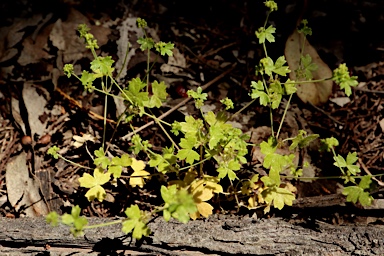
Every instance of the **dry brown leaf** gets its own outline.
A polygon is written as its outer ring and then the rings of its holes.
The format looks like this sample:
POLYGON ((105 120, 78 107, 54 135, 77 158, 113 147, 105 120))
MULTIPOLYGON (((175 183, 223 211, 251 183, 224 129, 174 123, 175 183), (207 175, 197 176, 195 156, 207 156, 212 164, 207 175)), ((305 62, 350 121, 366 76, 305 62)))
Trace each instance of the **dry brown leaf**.
MULTIPOLYGON (((331 79, 326 81, 313 83, 305 83, 297 85, 297 94, 300 99, 305 103, 309 102, 315 105, 319 105, 327 102, 328 99, 332 92, 333 83, 331 79)), ((285 56, 288 64, 291 70, 290 77, 291 80, 297 80, 296 75, 294 71, 298 69, 300 61, 301 52, 304 38, 303 34, 302 34, 295 30, 289 37, 286 42, 285 51, 285 56)), ((310 44, 307 39, 305 41, 303 55, 310 55, 313 63, 317 64, 318 68, 316 71, 312 72, 313 78, 314 80, 328 78, 332 77, 332 71, 327 64, 323 62, 315 49, 310 44)))
POLYGON ((66 21, 62 21, 61 19, 57 20, 53 27, 49 37, 53 45, 58 48, 62 52, 63 58, 64 63, 70 63, 79 60, 87 54, 90 58, 92 56, 89 50, 85 48, 84 42, 79 37, 77 34, 77 28, 79 24, 85 24, 91 29, 90 31, 94 36, 97 40, 99 46, 105 45, 108 41, 108 36, 110 33, 110 29, 105 27, 99 26, 91 26, 87 17, 82 14, 78 11, 72 8, 70 12, 66 21))
POLYGON ((25 83, 23 89, 22 94, 25 106, 27 110, 28 114, 28 121, 31 131, 32 136, 35 136, 36 133, 40 136, 44 134, 44 132, 47 122, 47 120, 42 121, 42 118, 45 114, 45 108, 47 101, 43 95, 38 94, 36 87, 30 84, 25 83))
POLYGON ((176 48, 174 48, 173 51, 173 56, 170 56, 168 59, 168 63, 166 63, 162 64, 160 68, 162 72, 170 72, 175 74, 179 74, 181 72, 187 67, 186 62, 185 56, 176 48))
POLYGON ((349 97, 338 97, 330 99, 330 101, 341 107, 342 107, 352 101, 350 99, 349 97))
POLYGON ((379 124, 382 130, 383 133, 384 131, 384 119, 381 119, 379 122, 379 124))
POLYGON ((21 207, 25 207, 24 213, 25 213, 27 217, 36 217, 48 214, 48 209, 46 205, 42 199, 40 195, 40 190, 38 182, 29 176, 29 172, 27 162, 27 154, 23 150, 20 154, 12 158, 8 163, 6 167, 6 173, 5 175, 6 179, 7 193, 10 204, 14 207, 16 211, 20 211, 21 207))
POLYGON ((24 47, 18 60, 18 63, 23 66, 33 63, 38 63, 43 59, 48 59, 52 57, 54 57, 48 53, 44 48, 46 48, 47 44, 47 35, 43 35, 41 34, 37 36, 37 40, 34 42, 31 37, 26 38, 23 42, 23 47, 24 47))
POLYGON ((41 14, 37 14, 27 19, 23 18, 15 18, 12 25, 8 27, 4 27, 0 28, 0 62, 6 61, 16 56, 19 51, 14 47, 20 42, 21 42, 25 34, 25 28, 29 27, 33 27, 42 25, 43 20, 44 20, 41 14))

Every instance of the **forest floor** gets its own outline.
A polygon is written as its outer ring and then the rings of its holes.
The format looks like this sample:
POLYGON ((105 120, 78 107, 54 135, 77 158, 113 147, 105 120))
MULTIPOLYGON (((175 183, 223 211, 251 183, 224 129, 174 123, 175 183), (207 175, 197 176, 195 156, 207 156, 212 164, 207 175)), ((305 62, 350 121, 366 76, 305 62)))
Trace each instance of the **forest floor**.
MULTIPOLYGON (((108 197, 104 202, 88 202, 84 195, 86 190, 80 187, 78 180, 86 170, 47 155, 48 148, 57 145, 61 155, 81 165, 92 166, 92 159, 88 153, 97 150, 102 144, 104 97, 97 93, 85 93, 82 84, 74 78, 67 78, 62 71, 65 63, 74 63, 76 71, 88 68, 92 56, 75 32, 79 23, 87 23, 101 46, 97 53, 103 56, 110 55, 115 60, 117 71, 122 65, 128 40, 133 44, 127 67, 123 69, 119 82, 123 84, 135 77, 144 75, 147 57, 137 47, 135 40, 139 33, 135 23, 137 16, 146 19, 153 37, 175 44, 174 59, 151 56, 151 61, 156 61, 151 71, 151 78, 165 81, 170 99, 154 114, 161 115, 185 99, 186 91, 216 80, 207 89, 206 110, 218 111, 221 105, 219 100, 229 96, 235 103, 235 112, 251 100, 249 96, 251 81, 256 81, 255 67, 264 54, 254 32, 265 23, 266 11, 261 1, 232 1, 228 0, 198 1, 137 1, 128 4, 118 0, 102 1, 58 1, 45 5, 43 1, 19 1, 1 3, 0 47, 0 214, 9 218, 43 215, 52 210, 66 213, 73 205, 81 205, 83 215, 103 217, 123 216, 123 211, 132 204, 138 204, 141 209, 150 209, 159 204, 159 180, 152 179, 142 188, 131 188, 126 181, 106 186, 108 197), (76 146, 73 137, 91 134, 96 140, 87 142, 85 146, 76 146)), ((331 70, 346 62, 352 76, 358 76, 359 83, 349 98, 335 86, 327 102, 318 106, 303 103, 298 97, 293 97, 282 132, 286 138, 303 128, 310 133, 319 133, 321 138, 336 137, 340 143, 335 152, 344 156, 351 152, 357 152, 358 162, 363 174, 377 175, 384 173, 384 100, 382 96, 384 91, 384 1, 310 1, 303 17, 308 19, 313 35, 308 39, 331 70)), ((276 26, 276 43, 268 44, 269 55, 273 60, 284 54, 285 41, 293 31, 303 8, 294 1, 284 1, 276 12, 270 16, 270 22, 276 26)), ((232 124, 251 135, 251 144, 268 138, 269 110, 255 103, 234 119, 232 124)), ((106 140, 112 156, 127 153, 131 145, 128 134, 132 131, 128 123, 115 126, 121 107, 117 101, 109 100, 106 140)), ((329 198, 339 195, 344 182, 339 179, 321 179, 311 182, 293 181, 298 199, 323 196, 329 198)), ((333 164, 332 155, 310 151, 307 156, 312 160, 309 175, 324 176, 337 176, 341 174, 333 164)), ((332 223, 359 221, 367 223, 384 221, 377 216, 362 218, 336 208, 343 203, 336 201, 323 220, 332 223)), ((143 139, 149 140, 157 153, 171 144, 159 127, 153 125, 139 132, 143 139)), ((235 201, 215 200, 213 204, 215 212, 253 214, 242 206, 239 212, 235 201)), ((263 172, 257 147, 250 148, 248 157, 249 163, 238 173, 263 172)), ((185 114, 199 116, 191 100, 166 117, 165 121, 184 120, 185 114)), ((373 195, 376 209, 383 210, 381 189, 383 185, 382 178, 378 175, 373 195)), ((133 119, 132 126, 138 128, 151 121, 147 117, 133 119)), ((280 212, 273 211, 267 216, 290 214, 289 206, 280 212)), ((274 112, 275 125, 281 119, 283 112, 282 108, 274 112)), ((321 201, 308 200, 310 209, 321 205, 321 201)), ((363 208, 358 205, 352 208, 361 213, 363 208)), ((138 154, 143 160, 147 160, 144 155, 138 154)))

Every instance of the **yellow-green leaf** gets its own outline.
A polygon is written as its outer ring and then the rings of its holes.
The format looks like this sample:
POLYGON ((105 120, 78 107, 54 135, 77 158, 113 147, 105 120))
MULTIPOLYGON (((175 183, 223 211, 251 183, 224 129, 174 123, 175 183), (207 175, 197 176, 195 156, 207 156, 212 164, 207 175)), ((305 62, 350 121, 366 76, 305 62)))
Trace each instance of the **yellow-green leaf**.
POLYGON ((104 173, 104 170, 101 168, 96 168, 94 171, 93 176, 85 172, 81 178, 79 178, 80 185, 81 187, 90 188, 85 195, 89 201, 90 201, 96 198, 97 199, 101 202, 105 198, 106 194, 105 190, 101 186, 110 180, 110 173, 104 173))
POLYGON ((150 173, 144 170, 139 170, 141 171, 137 171, 133 172, 131 176, 135 176, 133 177, 131 177, 129 183, 132 187, 138 186, 142 188, 144 184, 145 184, 144 179, 148 179, 150 174, 150 173))
POLYGON ((213 208, 210 204, 205 202, 202 202, 196 205, 198 209, 198 211, 200 214, 206 218, 207 218, 211 215, 212 215, 213 208))
POLYGON ((85 172, 81 178, 79 178, 80 186, 83 187, 87 188, 91 188, 96 185, 97 185, 97 183, 93 176, 89 175, 91 174, 86 173, 85 172))
POLYGON ((132 163, 131 166, 134 171, 139 171, 144 169, 145 165, 145 163, 143 161, 139 160, 139 161, 134 158, 130 158, 132 159, 132 163))
POLYGON ((105 199, 106 195, 106 193, 103 187, 99 185, 98 185, 89 189, 85 195, 87 197, 88 201, 92 201, 92 200, 96 199, 101 202, 105 199))

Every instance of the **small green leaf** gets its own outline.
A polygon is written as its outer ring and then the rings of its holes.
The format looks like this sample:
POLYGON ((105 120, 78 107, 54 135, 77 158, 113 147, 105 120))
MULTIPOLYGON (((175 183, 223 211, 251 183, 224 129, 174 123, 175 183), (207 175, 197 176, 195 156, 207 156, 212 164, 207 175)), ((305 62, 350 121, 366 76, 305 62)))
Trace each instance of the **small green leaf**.
POLYGON ((150 175, 151 174, 144 170, 145 166, 145 165, 144 161, 140 160, 136 160, 135 158, 132 158, 132 163, 131 167, 134 171, 131 175, 131 177, 129 181, 129 184, 133 187, 138 186, 142 188, 143 187, 145 183, 144 179, 148 179, 150 175))
POLYGON ((100 202, 103 201, 106 195, 105 189, 101 186, 110 180, 110 173, 104 173, 104 170, 100 168, 96 168, 94 171, 93 176, 87 173, 84 173, 82 177, 78 179, 81 187, 90 188, 86 194, 87 200, 91 201, 94 199, 98 199, 100 202))
POLYGON ((346 161, 347 165, 351 165, 355 163, 358 159, 357 154, 356 152, 351 153, 350 151, 347 156, 346 161))
POLYGON ((265 1, 264 4, 264 5, 270 9, 270 12, 277 11, 278 9, 277 3, 276 2, 272 0, 267 0, 269 1, 265 1))
POLYGON ((131 165, 132 163, 132 161, 129 155, 128 154, 125 154, 121 155, 121 157, 116 157, 112 158, 111 164, 113 165, 117 165, 127 167, 131 165))
POLYGON ((124 88, 124 92, 126 96, 129 99, 134 102, 136 106, 143 107, 146 103, 148 106, 149 98, 149 93, 146 91, 141 91, 146 87, 146 83, 145 83, 139 78, 134 78, 128 82, 128 90, 124 88))
POLYGON ((70 230, 71 232, 75 237, 83 234, 83 229, 88 223, 87 219, 83 216, 80 216, 81 210, 81 209, 77 204, 76 206, 72 207, 71 214, 66 213, 62 215, 62 223, 66 225, 71 227, 70 230))
POLYGON ((187 133, 185 138, 183 138, 180 140, 180 144, 179 145, 183 148, 187 149, 191 149, 197 145, 197 137, 195 136, 189 136, 189 134, 187 133))
POLYGON ((231 181, 233 181, 238 178, 235 172, 231 169, 224 163, 220 165, 218 169, 217 167, 217 172, 219 173, 217 177, 220 179, 224 179, 227 175, 228 177, 231 181))
POLYGON ((151 96, 147 105, 146 106, 150 108, 157 107, 157 108, 161 107, 167 96, 166 87, 165 83, 163 82, 157 83, 159 82, 155 81, 152 84, 152 91, 153 95, 151 96))
POLYGON ((334 157, 335 162, 334 165, 341 168, 346 167, 350 173, 350 174, 355 175, 361 172, 359 167, 358 166, 353 164, 354 163, 357 161, 357 153, 355 152, 353 153, 349 152, 346 160, 343 157, 339 155, 336 157, 334 157))
POLYGON ((121 176, 122 170, 122 166, 118 165, 112 165, 108 167, 108 173, 112 174, 114 178, 120 178, 121 176))
POLYGON ((260 73, 263 74, 265 72, 268 76, 272 76, 272 72, 274 68, 274 64, 272 59, 269 57, 265 57, 260 60, 260 66, 261 66, 265 69, 263 70, 265 71, 260 73))
POLYGON ((180 131, 182 131, 182 126, 180 122, 176 121, 175 120, 172 124, 172 127, 171 132, 177 136, 179 135, 180 131))
POLYGON ((142 89, 146 87, 146 83, 144 83, 141 79, 137 77, 130 80, 128 84, 129 90, 131 92, 134 94, 138 94, 142 89))
POLYGON ((173 56, 173 52, 172 51, 174 47, 174 44, 169 42, 168 43, 162 42, 157 42, 155 46, 156 51, 158 51, 162 56, 166 55, 171 56, 173 56))
POLYGON ((87 219, 84 217, 78 217, 77 219, 76 217, 73 223, 74 229, 76 232, 75 231, 75 236, 83 230, 83 227, 87 225, 88 223, 87 219))
POLYGON ((137 42, 140 46, 140 49, 143 51, 152 49, 155 45, 155 44, 152 38, 148 38, 140 37, 137 41, 137 42))
POLYGON ((200 155, 195 151, 189 148, 190 149, 182 149, 177 153, 177 157, 181 160, 183 160, 185 159, 188 164, 192 164, 195 162, 193 161, 198 161, 200 159, 200 155))
POLYGON ((279 106, 284 92, 280 82, 278 80, 274 80, 274 81, 270 83, 269 90, 269 96, 271 103, 272 110, 273 109, 277 109, 279 106))
POLYGON ((139 18, 138 17, 136 21, 139 28, 146 28, 147 26, 147 21, 146 23, 145 19, 139 18))
POLYGON ((277 74, 282 76, 286 76, 288 72, 289 73, 292 71, 290 71, 288 66, 284 66, 285 62, 286 64, 285 56, 280 56, 277 60, 272 71, 277 74))
POLYGON ((297 147, 303 148, 308 146, 311 142, 319 137, 319 135, 317 134, 313 134, 306 136, 307 132, 303 130, 299 130, 299 134, 295 137, 292 140, 292 142, 289 148, 290 150, 294 150, 297 147))
POLYGON ((148 236, 150 234, 150 230, 146 224, 146 220, 144 223, 143 218, 145 217, 142 213, 137 205, 133 205, 128 208, 125 211, 126 216, 130 219, 123 221, 122 226, 122 232, 127 233, 125 234, 132 232, 132 236, 136 239, 141 239, 143 235, 144 236, 148 236))
POLYGON ((256 81, 258 82, 252 81, 251 84, 252 89, 250 95, 252 99, 255 99, 260 98, 260 104, 264 106, 267 106, 270 101, 269 96, 264 91, 264 87, 262 81, 256 81))
POLYGON ((131 139, 133 151, 136 155, 137 154, 141 151, 146 151, 153 146, 146 140, 144 142, 138 134, 134 134, 131 139))
POLYGON ((65 64, 63 70, 65 75, 69 78, 70 78, 73 73, 74 75, 74 68, 73 64, 65 64))
POLYGON ((195 102, 195 104, 196 108, 200 109, 203 105, 204 101, 208 99, 207 98, 208 94, 206 93, 202 93, 202 88, 200 87, 198 87, 196 91, 190 90, 187 91, 187 95, 190 97, 194 98, 195 102))
POLYGON ((357 78, 357 76, 354 76, 350 77, 348 69, 345 63, 344 64, 340 64, 338 68, 337 68, 333 71, 333 75, 332 80, 333 80, 338 84, 339 84, 341 89, 345 89, 344 90, 347 96, 350 96, 352 93, 351 87, 354 87, 358 85, 357 78))
POLYGON ((347 165, 346 161, 345 160, 341 155, 338 155, 333 157, 335 162, 334 165, 338 167, 346 167, 347 165))
POLYGON ((97 77, 98 79, 98 76, 85 70, 83 70, 82 73, 80 80, 83 86, 84 86, 84 90, 88 90, 86 91, 91 92, 96 88, 93 86, 93 82, 97 77))
POLYGON ((271 145, 270 141, 266 142, 267 141, 263 141, 260 145, 260 149, 261 153, 265 155, 272 154, 276 151, 276 146, 272 145, 271 145))
POLYGON ((256 82, 254 81, 251 82, 251 87, 258 90, 264 90, 264 86, 262 80, 261 82, 260 80, 256 82))
POLYGON ((91 49, 98 49, 99 47, 97 43, 97 41, 91 33, 89 33, 87 32, 91 29, 85 24, 81 24, 78 26, 78 30, 80 34, 80 38, 84 38, 86 43, 86 48, 91 49))
POLYGON ((47 154, 52 155, 52 157, 55 157, 53 158, 58 159, 59 155, 57 152, 60 150, 57 146, 52 146, 47 152, 47 154))
POLYGON ((99 166, 99 165, 104 169, 106 169, 108 165, 110 165, 111 162, 109 158, 105 156, 104 150, 101 146, 99 149, 100 150, 96 150, 95 149, 94 154, 96 157, 94 160, 94 164, 97 166, 99 166))
POLYGON ((267 189, 262 192, 262 195, 264 199, 268 204, 272 204, 272 201, 274 207, 280 210, 284 207, 284 205, 292 206, 292 204, 295 199, 295 195, 291 192, 288 190, 284 188, 280 188, 275 186, 276 187, 271 187, 267 189))
POLYGON ((126 234, 131 233, 135 227, 138 221, 137 219, 128 219, 130 220, 126 220, 122 222, 122 232, 126 234))
POLYGON ((335 147, 339 145, 339 143, 337 139, 333 137, 330 138, 322 139, 321 138, 321 142, 322 144, 320 150, 321 151, 325 151, 329 152, 335 147))
POLYGON ((256 36, 259 40, 259 44, 264 44, 266 40, 271 43, 274 42, 275 42, 275 37, 273 36, 273 32, 274 34, 276 30, 271 24, 266 30, 264 27, 259 28, 258 31, 255 32, 256 36))
POLYGON ((164 160, 164 158, 160 155, 155 153, 150 155, 150 159, 148 163, 150 167, 155 167, 161 164, 164 160))
POLYGON ((303 33, 304 35, 305 36, 312 35, 312 30, 309 26, 308 28, 308 23, 307 19, 303 19, 300 24, 301 26, 298 30, 299 33, 303 33))
POLYGON ((235 171, 236 170, 240 170, 241 166, 239 162, 235 160, 230 160, 228 164, 228 168, 230 168, 230 169, 235 171))
POLYGON ((165 203, 165 208, 163 212, 163 216, 166 221, 169 221, 170 217, 172 217, 184 223, 188 222, 190 218, 189 214, 195 213, 197 210, 197 208, 192 195, 188 193, 185 189, 178 190, 177 185, 173 185, 168 188, 164 186, 161 187, 161 195, 165 203))
POLYGON ((51 224, 51 226, 57 226, 59 222, 59 216, 57 212, 54 211, 50 212, 50 213, 46 215, 46 223, 51 224))
POLYGON ((92 71, 103 76, 112 76, 112 72, 114 71, 114 68, 112 68, 112 63, 113 65, 114 61, 111 56, 107 56, 105 57, 98 57, 91 62, 91 67, 92 71))
POLYGON ((296 93, 297 89, 296 87, 296 83, 295 83, 289 79, 286 79, 288 80, 284 83, 285 91, 286 94, 289 95, 296 93))
POLYGON ((363 189, 367 189, 371 186, 370 185, 372 182, 371 176, 367 175, 366 175, 362 177, 360 183, 359 182, 359 187, 363 189))
MULTIPOLYGON (((345 187, 342 193, 342 194, 347 196, 346 201, 347 199, 347 202, 357 203, 358 200, 363 206, 368 206, 372 204, 373 200, 372 196, 362 188, 358 186, 348 186, 350 187, 345 187)), ((366 181, 362 182, 364 183, 368 182, 366 181)))
POLYGON ((287 62, 286 61, 284 56, 280 56, 276 61, 276 63, 274 63, 272 59, 269 57, 264 58, 260 60, 260 67, 261 65, 264 69, 264 71, 260 70, 258 71, 263 74, 265 72, 268 76, 272 76, 272 72, 282 76, 286 76, 288 72, 289 74, 290 72, 289 67, 283 65, 287 62))
POLYGON ((226 110, 233 109, 234 109, 234 104, 232 100, 227 97, 221 100, 219 101, 226 106, 225 108, 226 110))

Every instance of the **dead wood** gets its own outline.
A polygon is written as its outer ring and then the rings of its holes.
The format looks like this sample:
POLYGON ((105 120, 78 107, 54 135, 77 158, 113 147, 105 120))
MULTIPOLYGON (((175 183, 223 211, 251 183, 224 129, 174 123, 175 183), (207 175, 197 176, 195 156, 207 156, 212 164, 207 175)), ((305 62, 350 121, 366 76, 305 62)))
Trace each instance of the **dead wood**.
MULTIPOLYGON (((165 222, 160 218, 149 224, 152 231, 150 237, 138 242, 123 234, 120 230, 121 226, 117 225, 94 229, 86 230, 85 236, 76 238, 71 236, 68 229, 64 226, 52 227, 46 224, 43 218, 0 219, 0 255, 192 255, 203 255, 207 254, 216 255, 230 254, 257 255, 384 255, 384 226, 378 225, 351 225, 337 226, 315 221, 311 223, 299 221, 295 222, 288 222, 280 218, 275 218, 259 220, 247 217, 241 217, 217 215, 211 217, 207 220, 192 221, 187 224, 182 224, 176 221, 165 222)), ((109 221, 107 219, 89 218, 91 224, 109 221)))

